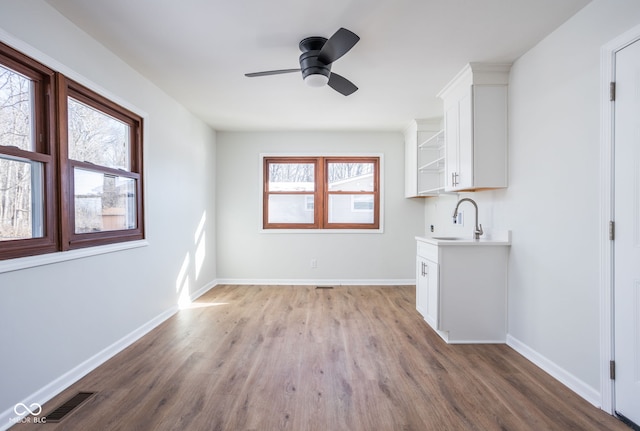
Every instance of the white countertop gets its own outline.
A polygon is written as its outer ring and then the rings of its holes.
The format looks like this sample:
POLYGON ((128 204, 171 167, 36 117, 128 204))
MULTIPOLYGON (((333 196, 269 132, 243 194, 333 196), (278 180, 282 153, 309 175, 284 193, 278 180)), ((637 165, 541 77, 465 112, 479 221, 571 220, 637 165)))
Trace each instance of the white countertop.
POLYGON ((494 235, 490 238, 481 238, 477 240, 470 238, 454 237, 434 235, 434 237, 426 236, 416 236, 415 240, 439 246, 500 246, 511 245, 511 231, 507 231, 498 235, 494 235))

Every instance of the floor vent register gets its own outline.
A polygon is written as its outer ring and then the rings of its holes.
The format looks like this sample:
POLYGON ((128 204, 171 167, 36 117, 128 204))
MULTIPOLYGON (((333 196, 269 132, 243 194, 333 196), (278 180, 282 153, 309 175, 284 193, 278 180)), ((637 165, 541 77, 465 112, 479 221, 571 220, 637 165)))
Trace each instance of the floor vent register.
POLYGON ((59 422, 72 412, 78 407, 86 401, 96 393, 94 392, 79 392, 71 398, 55 409, 53 411, 46 415, 46 421, 54 423, 59 422))

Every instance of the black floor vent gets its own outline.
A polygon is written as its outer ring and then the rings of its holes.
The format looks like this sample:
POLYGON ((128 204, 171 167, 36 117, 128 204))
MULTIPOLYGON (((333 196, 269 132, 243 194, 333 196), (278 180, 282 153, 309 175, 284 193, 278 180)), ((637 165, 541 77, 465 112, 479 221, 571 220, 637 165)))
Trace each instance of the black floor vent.
POLYGON ((59 422, 70 413, 79 406, 91 397, 96 392, 80 392, 72 397, 50 413, 45 416, 47 422, 59 422))
POLYGON ((335 287, 331 286, 316 286, 316 289, 332 289, 335 287))

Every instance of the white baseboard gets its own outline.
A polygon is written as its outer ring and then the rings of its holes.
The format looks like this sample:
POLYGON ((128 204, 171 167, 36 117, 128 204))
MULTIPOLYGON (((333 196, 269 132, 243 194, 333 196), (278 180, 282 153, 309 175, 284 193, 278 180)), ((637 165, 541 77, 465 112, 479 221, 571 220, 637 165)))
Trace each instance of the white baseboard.
POLYGON ((236 285, 317 285, 324 286, 331 285, 335 286, 348 285, 369 285, 373 286, 388 285, 415 285, 415 279, 217 279, 217 285, 227 284, 236 285))
MULTIPOLYGON (((179 309, 178 304, 165 311, 117 341, 56 379, 39 390, 25 398, 22 403, 29 406, 35 402, 43 406, 48 401, 117 354, 141 338, 166 320, 173 316, 179 309)), ((18 418, 14 411, 14 406, 12 406, 0 414, 0 431, 4 431, 16 424, 18 418)), ((189 296, 194 300, 218 284, 214 281, 206 285, 189 296)))
POLYGON ((214 280, 201 288, 195 292, 191 293, 190 296, 191 301, 195 300, 210 290, 217 285, 220 284, 218 281, 214 280))
POLYGON ((576 377, 572 374, 519 340, 510 335, 507 335, 507 344, 519 353, 573 391, 596 407, 601 408, 601 395, 599 391, 576 377))

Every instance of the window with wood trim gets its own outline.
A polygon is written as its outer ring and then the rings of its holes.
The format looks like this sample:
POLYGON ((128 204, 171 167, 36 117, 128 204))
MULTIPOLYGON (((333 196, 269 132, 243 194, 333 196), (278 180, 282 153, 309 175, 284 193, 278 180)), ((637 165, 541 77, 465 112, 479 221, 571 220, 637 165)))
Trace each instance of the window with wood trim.
POLYGON ((57 166, 55 140, 55 106, 52 96, 54 92, 55 72, 12 49, 0 44, 0 258, 28 255, 56 251, 58 244, 58 227, 55 221, 58 209, 55 182, 57 166))
POLYGON ((380 202, 379 157, 263 157, 263 229, 378 229, 380 225, 380 202))
POLYGON ((0 42, 0 260, 103 244, 144 238, 142 187, 142 118, 0 42))
POLYGON ((65 222, 62 228, 64 241, 63 248, 74 248, 143 238, 142 173, 142 118, 77 83, 60 75, 58 89, 60 97, 61 165, 63 194, 69 198, 63 207, 62 218, 65 222))

